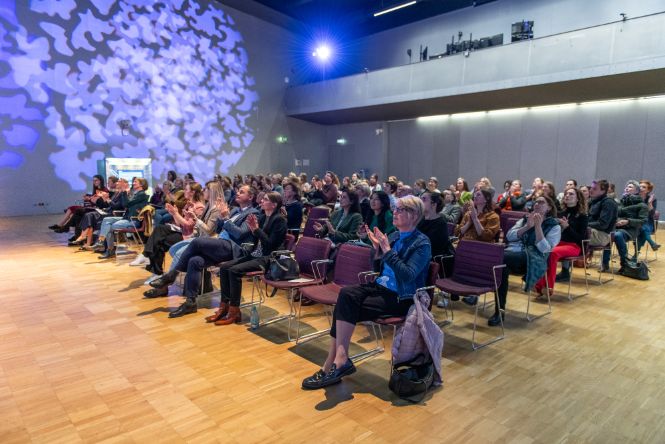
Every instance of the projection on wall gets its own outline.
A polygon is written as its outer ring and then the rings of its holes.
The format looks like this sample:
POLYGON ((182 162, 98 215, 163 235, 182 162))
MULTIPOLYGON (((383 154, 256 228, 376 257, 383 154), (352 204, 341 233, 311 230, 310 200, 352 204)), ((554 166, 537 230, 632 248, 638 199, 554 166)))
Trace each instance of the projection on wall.
POLYGON ((153 174, 161 178, 169 168, 181 173, 192 172, 200 181, 209 178, 216 172, 226 173, 240 158, 255 136, 248 122, 258 102, 253 79, 247 73, 248 57, 232 18, 207 0, 86 0, 4 0, 0 5, 0 169, 21 169, 29 155, 47 155, 57 177, 67 182, 73 190, 83 190, 96 170, 96 162, 106 157, 153 158, 153 174))

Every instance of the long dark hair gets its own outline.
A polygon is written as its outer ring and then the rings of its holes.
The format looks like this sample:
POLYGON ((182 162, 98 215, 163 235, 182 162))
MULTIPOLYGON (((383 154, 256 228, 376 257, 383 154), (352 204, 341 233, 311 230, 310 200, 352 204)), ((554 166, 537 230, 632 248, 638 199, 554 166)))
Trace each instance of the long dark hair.
POLYGON ((349 214, 354 213, 360 213, 359 198, 358 194, 353 190, 348 190, 344 191, 347 195, 349 199, 350 203, 349 210, 349 214))
POLYGON ((435 208, 437 213, 440 213, 443 209, 444 205, 444 201, 441 193, 436 192, 427 190, 421 195, 421 199, 425 194, 429 194, 431 202, 435 204, 435 208))
POLYGON ((107 191, 107 190, 103 176, 99 175, 93 175, 93 180, 92 195, 96 195, 97 191, 103 190, 101 191, 107 191), (98 186, 97 187, 94 183, 94 179, 96 178, 100 181, 100 185, 98 186))
MULTIPOLYGON (((370 198, 375 195, 379 200, 381 204, 381 210, 377 217, 378 222, 377 226, 381 232, 385 232, 386 218, 386 214, 390 209, 390 200, 388 194, 383 191, 376 191, 371 194, 370 198)), ((373 211, 367 213, 365 222, 368 226, 372 220, 374 215, 373 211)))

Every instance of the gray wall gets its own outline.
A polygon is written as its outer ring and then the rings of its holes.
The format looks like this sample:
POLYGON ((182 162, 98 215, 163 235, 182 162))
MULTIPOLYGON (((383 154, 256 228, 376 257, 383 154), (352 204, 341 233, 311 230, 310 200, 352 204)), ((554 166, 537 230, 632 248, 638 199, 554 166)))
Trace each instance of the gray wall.
POLYGON ((438 120, 414 120, 390 122, 384 135, 387 139, 387 174, 393 174, 410 182, 421 177, 437 176, 443 185, 451 184, 460 174, 472 182, 483 176, 488 176, 499 187, 505 179, 518 178, 529 185, 535 175, 553 181, 559 189, 568 178, 575 178, 581 183, 588 183, 595 178, 606 178, 620 187, 629 179, 647 178, 655 182, 657 187, 665 182, 665 98, 661 99, 635 100, 568 107, 564 108, 520 111, 510 114, 488 114, 445 118, 438 120))
POLYGON ((665 10, 662 0, 645 0, 637 2, 628 2, 624 0, 500 0, 478 7, 464 9, 386 31, 359 40, 348 47, 345 62, 350 68, 344 73, 360 73, 365 66, 371 70, 410 63, 406 51, 412 49, 414 62, 418 61, 419 45, 428 46, 430 55, 444 52, 446 43, 450 43, 453 33, 456 41, 458 30, 463 32, 463 39, 468 39, 471 32, 477 38, 504 33, 504 43, 510 42, 511 23, 526 19, 535 21, 534 36, 540 37, 596 25, 621 19, 618 13, 623 12, 630 17, 635 17, 665 10))

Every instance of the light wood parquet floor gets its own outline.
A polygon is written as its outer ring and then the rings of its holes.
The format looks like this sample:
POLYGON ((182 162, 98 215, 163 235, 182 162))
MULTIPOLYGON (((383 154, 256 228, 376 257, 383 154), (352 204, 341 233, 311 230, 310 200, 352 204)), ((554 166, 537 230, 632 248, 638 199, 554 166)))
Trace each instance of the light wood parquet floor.
MULTIPOLYGON (((591 286, 591 294, 571 302, 555 296, 553 314, 529 324, 519 316, 527 297, 513 290, 508 297, 507 339, 473 353, 469 347, 471 310, 464 305, 455 312, 455 324, 446 327, 443 363, 445 385, 428 396, 421 405, 411 405, 392 397, 387 387, 389 353, 360 362, 357 373, 325 391, 301 391, 300 380, 316 371, 326 353, 327 337, 297 346, 285 341, 285 325, 273 325, 251 332, 247 324, 213 328, 202 320, 211 310, 202 307, 199 313, 172 320, 167 318, 168 309, 181 303, 175 287, 173 297, 151 300, 142 299, 147 272, 139 268, 97 260, 94 254, 65 247, 65 234, 55 234, 46 229, 57 217, 0 218, 0 272, 4 275, 0 315, 0 442, 28 442, 262 442, 346 442, 516 442, 520 443, 587 442, 665 442, 665 385, 664 258, 652 264, 652 280, 643 283, 620 277, 603 287, 591 286)), ((287 308, 283 294, 268 300, 265 315, 287 308)), ((316 326, 322 325, 311 306, 306 323, 316 326)), ((581 272, 576 269, 574 291, 582 291, 581 272)), ((354 339, 367 348, 363 327, 354 339)), ((443 311, 434 308, 437 318, 443 319, 443 311)), ((217 304, 215 300, 202 300, 202 305, 217 304)))

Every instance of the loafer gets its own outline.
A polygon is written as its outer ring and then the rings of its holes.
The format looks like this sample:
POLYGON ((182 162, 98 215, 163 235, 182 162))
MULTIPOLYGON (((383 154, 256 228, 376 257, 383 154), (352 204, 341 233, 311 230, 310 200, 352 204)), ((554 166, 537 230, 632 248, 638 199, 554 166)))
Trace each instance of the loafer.
POLYGON ((48 228, 52 230, 60 229, 61 228, 60 225, 56 224, 49 226, 48 228))
POLYGON ((175 318, 183 316, 188 314, 197 313, 197 305, 195 300, 187 299, 184 303, 173 312, 169 313, 168 318, 175 318))
POLYGON ((495 313, 493 316, 488 319, 488 326, 497 326, 501 325, 503 319, 505 319, 505 315, 503 314, 499 315, 499 313, 495 313))
POLYGON ((321 370, 310 377, 303 380, 302 384, 302 388, 308 390, 315 390, 339 383, 343 377, 353 374, 356 370, 356 367, 350 359, 342 366, 337 369, 336 364, 332 365, 328 373, 325 373, 321 370))
POLYGON ((176 280, 177 276, 177 271, 169 271, 161 276, 161 277, 150 282, 149 285, 154 288, 159 288, 171 285, 176 280))
POLYGON ((655 244, 651 247, 653 251, 658 251, 659 247, 660 249, 660 244, 655 244))
POLYGON ((161 288, 151 289, 144 292, 143 294, 145 298, 152 298, 163 297, 168 296, 168 287, 163 287, 161 288))

